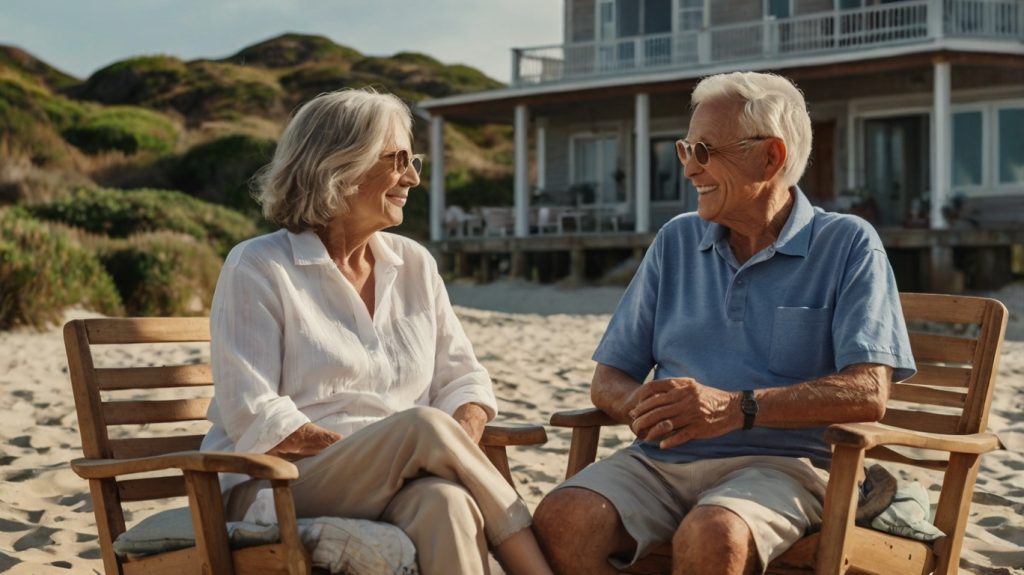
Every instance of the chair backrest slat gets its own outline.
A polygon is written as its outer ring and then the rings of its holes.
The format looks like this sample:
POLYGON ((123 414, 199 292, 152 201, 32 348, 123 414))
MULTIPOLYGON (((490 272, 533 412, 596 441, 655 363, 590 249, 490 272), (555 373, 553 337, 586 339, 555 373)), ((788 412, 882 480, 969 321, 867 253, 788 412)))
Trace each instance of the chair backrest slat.
POLYGON ((150 478, 118 480, 118 487, 119 495, 122 502, 143 501, 182 496, 186 491, 183 475, 150 478))
POLYGON ((158 400, 109 401, 103 404, 103 414, 106 425, 118 425, 192 421, 201 421, 206 419, 206 415, 211 399, 206 397, 192 399, 158 400))
POLYGON ((195 434, 193 435, 181 435, 162 437, 132 438, 126 439, 111 439, 110 443, 113 457, 117 459, 127 459, 160 455, 181 451, 198 450, 205 435, 195 434))
POLYGON ((923 321, 966 324, 981 324, 988 300, 981 298, 962 296, 921 293, 901 293, 901 304, 905 317, 923 321))
POLYGON ((919 363, 917 366, 918 372, 912 377, 904 381, 904 383, 944 387, 958 387, 967 388, 970 383, 972 371, 971 368, 963 367, 954 367, 919 363))
POLYGON ((944 389, 938 389, 905 383, 893 386, 889 399, 894 400, 948 407, 963 408, 965 404, 967 395, 965 392, 951 391, 944 389))
POLYGON ((209 325, 208 318, 190 317, 177 317, 173 318, 108 318, 85 320, 87 326, 89 343, 93 345, 104 344, 171 343, 179 343, 203 341, 209 341, 209 325))
POLYGON ((910 340, 916 361, 967 364, 973 361, 976 343, 975 339, 927 333, 910 332, 910 340))
POLYGON ((207 386, 212 385, 212 372, 208 364, 150 367, 106 368, 95 369, 95 374, 98 387, 102 390, 147 389, 200 386, 207 386))
POLYGON ((881 422, 888 425, 931 433, 939 433, 952 434, 957 433, 961 415, 951 415, 919 411, 913 411, 901 409, 895 409, 891 407, 886 410, 881 422))

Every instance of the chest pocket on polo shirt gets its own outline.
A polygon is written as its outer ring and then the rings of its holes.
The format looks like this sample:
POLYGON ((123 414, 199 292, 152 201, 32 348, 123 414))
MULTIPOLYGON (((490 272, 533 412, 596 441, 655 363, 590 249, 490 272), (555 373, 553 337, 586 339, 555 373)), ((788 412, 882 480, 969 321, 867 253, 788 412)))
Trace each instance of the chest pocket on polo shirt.
POLYGON ((831 332, 833 313, 832 308, 777 307, 774 312, 769 363, 769 370, 777 374, 798 379, 811 379, 835 372, 835 362, 831 332))

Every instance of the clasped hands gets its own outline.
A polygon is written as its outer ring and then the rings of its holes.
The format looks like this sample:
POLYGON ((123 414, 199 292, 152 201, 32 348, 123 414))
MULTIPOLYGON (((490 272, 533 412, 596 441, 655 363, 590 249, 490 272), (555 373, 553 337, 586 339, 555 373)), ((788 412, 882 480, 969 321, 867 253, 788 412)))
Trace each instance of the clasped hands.
POLYGON ((658 441, 661 448, 666 449, 683 444, 694 439, 717 437, 742 427, 742 414, 739 406, 740 394, 703 385, 691 378, 671 378, 650 381, 640 386, 630 397, 629 404, 634 406, 628 412, 630 429, 643 441, 658 441))

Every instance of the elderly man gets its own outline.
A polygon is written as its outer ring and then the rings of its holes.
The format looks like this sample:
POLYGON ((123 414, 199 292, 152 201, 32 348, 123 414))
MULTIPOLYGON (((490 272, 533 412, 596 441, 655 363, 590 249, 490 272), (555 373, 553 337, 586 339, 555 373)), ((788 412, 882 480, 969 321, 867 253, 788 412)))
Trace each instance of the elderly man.
POLYGON ((814 209, 797 186, 811 148, 811 124, 801 92, 785 78, 771 74, 735 73, 707 77, 694 89, 692 114, 686 139, 676 143, 679 158, 699 194, 698 212, 678 216, 661 229, 619 305, 593 358, 598 362, 591 389, 593 403, 637 434, 636 443, 583 470, 547 496, 536 511, 535 523, 546 552, 559 573, 613 574, 668 540, 673 543, 673 573, 761 573, 767 564, 819 523, 830 457, 822 428, 831 423, 878 420, 884 412, 890 384, 915 372, 894 278, 879 237, 864 220, 814 209), (653 380, 643 383, 653 367, 653 380))

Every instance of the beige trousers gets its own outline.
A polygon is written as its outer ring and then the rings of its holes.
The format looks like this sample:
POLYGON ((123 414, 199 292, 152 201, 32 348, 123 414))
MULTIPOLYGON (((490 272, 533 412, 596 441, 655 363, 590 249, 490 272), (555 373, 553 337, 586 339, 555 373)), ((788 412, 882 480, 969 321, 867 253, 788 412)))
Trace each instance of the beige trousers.
MULTIPOLYGON (((338 516, 385 521, 397 525, 407 533, 417 549, 417 559, 422 575, 489 574, 488 545, 495 546, 530 525, 530 514, 525 504, 464 431, 450 416, 434 408, 416 407, 391 416, 373 424, 332 445, 316 456, 297 462, 301 478, 291 483, 297 514, 301 517, 338 516)), ((238 520, 243 516, 264 482, 251 481, 232 488, 227 504, 229 520, 238 520)))

